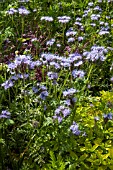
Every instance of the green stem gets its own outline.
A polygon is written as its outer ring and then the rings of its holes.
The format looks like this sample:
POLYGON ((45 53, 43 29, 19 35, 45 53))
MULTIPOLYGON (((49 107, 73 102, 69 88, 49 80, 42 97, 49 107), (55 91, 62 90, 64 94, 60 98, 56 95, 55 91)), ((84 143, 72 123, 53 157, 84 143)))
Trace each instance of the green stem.
POLYGON ((93 65, 91 64, 87 78, 85 81, 85 85, 83 87, 81 91, 83 92, 85 89, 89 80, 93 67, 93 65))
POLYGON ((23 38, 24 28, 24 16, 23 16, 21 21, 22 23, 22 36, 23 38))

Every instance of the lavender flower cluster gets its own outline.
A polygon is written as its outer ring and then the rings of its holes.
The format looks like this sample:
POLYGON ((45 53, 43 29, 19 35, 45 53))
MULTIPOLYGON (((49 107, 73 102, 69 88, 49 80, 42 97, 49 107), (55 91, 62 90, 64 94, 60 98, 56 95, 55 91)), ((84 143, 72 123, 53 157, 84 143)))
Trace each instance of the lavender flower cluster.
MULTIPOLYGON (((7 11, 6 12, 7 14, 12 15, 16 13, 19 13, 21 15, 26 15, 30 14, 30 11, 28 10, 23 6, 21 6, 21 7, 17 9, 11 8, 7 11)), ((27 1, 26 0, 26 2, 27 2, 27 1)))
POLYGON ((0 118, 5 118, 10 119, 10 117, 11 113, 9 111, 5 110, 3 110, 0 115, 0 118))
POLYGON ((71 112, 69 108, 64 106, 65 105, 62 105, 58 107, 55 111, 55 116, 54 114, 53 118, 58 120, 59 123, 61 123, 63 119, 64 118, 68 116, 69 114, 70 116, 70 112, 71 112))
POLYGON ((70 129, 74 135, 78 135, 76 136, 80 135, 81 131, 79 130, 79 126, 74 120, 73 123, 70 127, 70 129))
POLYGON ((43 100, 47 100, 46 99, 49 94, 47 90, 47 87, 43 85, 42 85, 39 83, 37 83, 37 86, 35 86, 32 88, 33 92, 39 94, 39 98, 43 100))
POLYGON ((100 59, 101 61, 105 61, 106 59, 105 55, 108 51, 105 47, 101 46, 92 46, 92 47, 90 52, 87 51, 82 54, 85 56, 86 56, 86 60, 89 60, 93 62, 94 61, 96 61, 100 59))

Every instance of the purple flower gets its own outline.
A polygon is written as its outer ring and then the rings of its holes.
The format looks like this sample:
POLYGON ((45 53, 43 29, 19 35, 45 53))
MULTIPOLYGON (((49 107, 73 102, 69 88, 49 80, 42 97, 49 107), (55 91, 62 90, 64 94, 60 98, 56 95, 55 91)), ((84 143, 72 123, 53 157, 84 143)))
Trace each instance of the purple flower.
POLYGON ((34 93, 37 93, 39 90, 35 87, 32 88, 32 89, 34 93))
POLYGON ((50 66, 54 66, 56 70, 57 69, 60 69, 60 65, 57 63, 53 61, 54 62, 50 62, 50 66))
POLYGON ((113 120, 112 119, 113 114, 112 113, 108 113, 108 115, 107 116, 109 120, 113 120))
POLYGON ((89 52, 84 52, 83 55, 87 57, 85 58, 88 59, 92 61, 95 61, 99 59, 102 61, 105 61, 106 58, 105 58, 104 54, 107 53, 107 49, 105 49, 105 48, 101 46, 102 47, 96 46, 92 46, 91 51, 89 52))
POLYGON ((98 20, 100 17, 100 15, 98 14, 92 14, 91 16, 91 20, 98 20))
POLYGON ((76 21, 81 21, 83 19, 79 17, 78 18, 77 16, 76 21))
POLYGON ((20 74, 17 74, 17 78, 23 79, 27 79, 29 76, 29 74, 24 74, 26 73, 22 74, 18 73, 20 74))
POLYGON ((27 55, 28 56, 24 55, 20 55, 16 57, 14 62, 16 66, 18 66, 22 64, 25 64, 30 65, 31 61, 31 56, 27 55))
POLYGON ((15 75, 11 77, 11 80, 18 80, 18 77, 15 75))
POLYGON ((69 38, 68 39, 68 43, 76 41, 75 40, 75 38, 71 37, 69 38))
POLYGON ((82 41, 84 39, 81 35, 79 38, 78 36, 78 41, 82 41))
POLYGON ((74 29, 70 28, 66 33, 67 38, 69 36, 73 36, 77 34, 78 33, 72 30, 74 29))
POLYGON ((81 131, 80 132, 79 127, 77 123, 76 122, 72 122, 74 123, 70 126, 70 129, 74 135, 78 135, 76 136, 80 135, 81 131))
POLYGON ((73 94, 77 92, 77 90, 73 88, 69 88, 71 89, 67 89, 66 91, 63 91, 63 96, 65 97, 69 96, 68 97, 73 95, 73 94))
POLYGON ((63 119, 61 116, 58 116, 57 118, 59 123, 61 123, 63 119))
POLYGON ((86 73, 82 70, 73 70, 72 72, 72 76, 75 78, 79 77, 77 78, 83 78, 85 74, 86 73))
POLYGON ((59 106, 55 111, 55 115, 59 115, 61 110, 59 106))
POLYGON ((63 116, 66 117, 70 114, 70 109, 68 108, 66 108, 62 110, 63 116))
POLYGON ((46 16, 42 16, 44 17, 41 17, 41 22, 43 20, 51 22, 52 20, 53 22, 53 17, 46 16))
POLYGON ((61 47, 61 44, 57 43, 59 44, 56 44, 57 47, 61 47))
POLYGON ((49 95, 47 91, 44 91, 40 93, 40 98, 43 100, 45 100, 48 95, 49 95))
POLYGON ((57 17, 60 23, 68 23, 71 18, 68 16, 61 16, 57 17))
POLYGON ((72 65, 70 63, 66 61, 62 61, 61 64, 61 66, 66 67, 70 67, 72 65))
POLYGON ((102 10, 99 6, 95 6, 97 7, 93 8, 94 11, 102 11, 102 10))
POLYGON ((107 113, 109 114, 103 114, 103 118, 107 120, 112 120, 112 118, 113 114, 111 113, 107 113))
POLYGON ((113 77, 112 78, 111 76, 110 81, 113 82, 113 77))
POLYGON ((104 25, 104 21, 100 21, 100 25, 104 25))
POLYGON ((53 117, 54 119, 58 119, 59 124, 63 119, 63 118, 67 117, 70 113, 70 109, 66 107, 63 105, 59 106, 55 111, 55 115, 53 117))
POLYGON ((43 85, 40 85, 37 83, 37 87, 39 85, 39 88, 44 91, 47 91, 47 87, 43 85))
POLYGON ((13 8, 10 8, 7 12, 6 10, 7 14, 12 15, 17 12, 17 10, 13 8))
POLYGON ((78 53, 71 53, 73 54, 69 54, 69 58, 68 59, 72 62, 73 62, 79 59, 82 59, 82 56, 78 53))
POLYGON ((20 6, 22 7, 18 8, 18 11, 20 15, 27 15, 31 12, 29 11, 23 6, 20 6))
POLYGON ((57 58, 57 56, 53 54, 49 53, 43 53, 42 52, 41 57, 42 62, 44 60, 45 61, 46 60, 48 62, 52 61, 57 58))
POLYGON ((8 80, 6 81, 2 84, 0 85, 3 86, 5 90, 6 90, 14 85, 12 81, 13 80, 8 80))
POLYGON ((109 31, 101 31, 97 34, 102 35, 109 34, 109 31))
POLYGON ((73 24, 80 26, 82 26, 82 23, 77 21, 73 24))
POLYGON ((32 37, 31 42, 37 42, 37 38, 33 38, 32 37))
POLYGON ((83 64, 83 61, 79 61, 75 64, 73 65, 76 67, 77 67, 83 64))
POLYGON ((97 115, 95 118, 94 116, 94 120, 97 121, 100 119, 97 115))
POLYGON ((94 5, 94 3, 93 2, 89 2, 88 5, 89 7, 90 5, 90 7, 94 5))
POLYGON ((64 104, 68 106, 72 105, 71 104, 71 103, 70 99, 66 99, 68 100, 64 100, 64 104))
POLYGON ((52 39, 46 42, 47 47, 48 46, 52 46, 54 44, 55 40, 56 39, 52 39))
POLYGON ((94 23, 89 24, 94 27, 97 25, 94 23))
POLYGON ((72 97, 72 101, 74 104, 77 100, 78 99, 74 97, 73 99, 72 97))
POLYGON ((61 116, 57 116, 55 115, 54 114, 53 119, 57 119, 59 123, 61 123, 63 119, 61 116))
POLYGON ((9 64, 8 65, 8 69, 13 70, 17 67, 16 66, 15 63, 11 63, 9 64))
POLYGON ((0 118, 10 118, 10 114, 12 114, 6 110, 3 110, 1 113, 0 118))
POLYGON ((42 63, 41 62, 37 60, 38 61, 34 61, 30 62, 29 68, 32 69, 33 69, 37 66, 40 66, 42 63))
POLYGON ((48 72, 47 75, 48 75, 48 79, 53 80, 53 79, 57 79, 58 77, 58 73, 52 72, 48 72))

